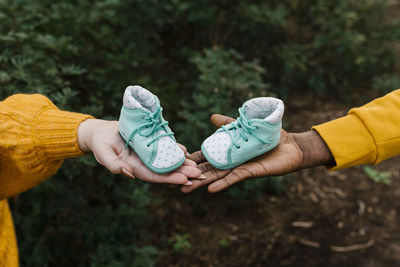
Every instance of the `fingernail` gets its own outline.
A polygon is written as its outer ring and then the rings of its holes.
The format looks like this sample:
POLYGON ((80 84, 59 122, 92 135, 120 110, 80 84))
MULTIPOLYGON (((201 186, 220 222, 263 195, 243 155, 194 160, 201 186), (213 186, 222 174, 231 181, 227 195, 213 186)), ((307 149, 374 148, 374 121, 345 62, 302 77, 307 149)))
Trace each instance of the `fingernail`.
POLYGON ((196 178, 198 179, 202 179, 203 180, 207 178, 204 174, 202 174, 198 177, 196 178))
POLYGON ((187 152, 185 152, 185 156, 189 158, 191 157, 191 154, 187 152))
POLYGON ((188 182, 183 185, 192 185, 192 182, 190 181, 186 181, 188 182))
POLYGON ((123 175, 129 178, 134 179, 135 179, 135 177, 125 169, 123 168, 122 167, 121 171, 123 175))

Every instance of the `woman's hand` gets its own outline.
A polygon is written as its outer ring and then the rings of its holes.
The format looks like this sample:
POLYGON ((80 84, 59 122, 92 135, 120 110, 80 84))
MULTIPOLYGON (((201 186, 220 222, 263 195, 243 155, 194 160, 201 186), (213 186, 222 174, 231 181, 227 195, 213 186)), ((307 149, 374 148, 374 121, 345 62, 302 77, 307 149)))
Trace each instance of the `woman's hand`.
MULTIPOLYGON (((173 172, 166 174, 158 174, 153 172, 147 168, 133 150, 129 149, 125 149, 125 144, 118 132, 118 122, 95 119, 88 119, 81 123, 78 129, 78 143, 81 150, 85 152, 92 152, 99 163, 115 174, 122 174, 128 177, 132 178, 136 177, 145 181, 159 183, 182 184, 192 184, 187 178, 199 178, 201 172, 194 161, 186 159, 183 165, 173 172)), ((187 154, 186 148, 180 145, 185 154, 187 154)))
MULTIPOLYGON (((212 193, 223 190, 234 184, 249 178, 282 175, 296 171, 300 169, 307 168, 319 165, 325 165, 334 164, 334 160, 329 149, 321 137, 314 131, 310 131, 302 133, 288 133, 282 129, 280 140, 277 146, 272 150, 245 163, 235 168, 228 170, 219 170, 210 165, 200 150, 191 155, 192 159, 199 164, 198 166, 206 177, 206 180, 194 180, 192 185, 182 186, 182 192, 187 193, 192 191, 204 185, 212 183, 207 190, 212 193)), ((235 119, 218 114, 214 114, 211 118, 211 122, 218 128, 233 121, 235 119)))

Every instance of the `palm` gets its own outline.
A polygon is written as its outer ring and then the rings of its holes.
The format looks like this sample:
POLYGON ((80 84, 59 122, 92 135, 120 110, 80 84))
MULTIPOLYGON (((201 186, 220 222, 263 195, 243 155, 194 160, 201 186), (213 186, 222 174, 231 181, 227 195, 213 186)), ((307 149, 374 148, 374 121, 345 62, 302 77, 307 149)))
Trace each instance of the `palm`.
MULTIPOLYGON (((117 174, 121 173, 121 168, 125 169, 136 177, 147 182, 182 184, 186 183, 189 177, 197 177, 201 174, 194 161, 186 159, 183 165, 174 171, 166 174, 158 174, 153 172, 148 168, 144 164, 132 149, 125 149, 125 143, 118 133, 118 122, 112 121, 92 120, 96 125, 94 133, 91 137, 90 148, 98 162, 103 165, 113 173, 117 174)), ((183 151, 187 152, 184 146, 180 145, 183 151)))
MULTIPOLYGON (((297 170, 302 167, 303 159, 303 155, 295 139, 294 135, 282 130, 282 131, 279 143, 274 149, 235 168, 230 170, 218 170, 211 166, 206 160, 200 150, 192 154, 192 159, 198 163, 200 168, 207 179, 194 181, 192 186, 183 186, 182 191, 186 193, 192 191, 201 186, 212 183, 208 189, 211 192, 218 192, 234 184, 249 178, 270 176, 273 175, 283 175, 297 170)), ((234 119, 220 115, 214 115, 212 118, 212 123, 219 127, 232 121, 234 119)))
POLYGON ((140 179, 147 182, 164 183, 180 183, 180 181, 185 180, 186 177, 197 176, 197 172, 195 165, 189 160, 185 160, 184 164, 176 170, 172 172, 165 174, 158 174, 153 172, 148 168, 144 164, 133 150, 129 149, 124 149, 125 145, 124 143, 119 147, 120 151, 119 157, 123 160, 130 164, 133 170, 133 174, 140 179))

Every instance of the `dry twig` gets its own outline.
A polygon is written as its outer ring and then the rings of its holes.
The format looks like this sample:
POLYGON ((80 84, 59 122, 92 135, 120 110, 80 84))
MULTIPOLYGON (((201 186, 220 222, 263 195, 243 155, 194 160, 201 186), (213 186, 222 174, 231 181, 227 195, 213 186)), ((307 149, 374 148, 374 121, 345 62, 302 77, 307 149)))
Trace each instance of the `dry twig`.
POLYGON ((321 247, 320 243, 317 242, 304 239, 299 239, 299 243, 303 245, 316 248, 320 248, 321 247))
POLYGON ((349 246, 332 246, 330 247, 332 251, 339 252, 348 252, 365 249, 370 247, 374 245, 376 240, 372 239, 368 241, 368 242, 360 244, 357 244, 349 246))
POLYGON ((315 203, 318 203, 319 201, 319 200, 315 193, 314 192, 310 192, 309 195, 310 199, 315 203))
POLYGON ((339 197, 343 199, 344 197, 345 199, 346 195, 341 189, 332 187, 324 187, 324 189, 326 192, 335 194, 339 197))
POLYGON ((309 221, 293 221, 292 224, 293 228, 294 227, 309 228, 313 226, 313 222, 309 221))

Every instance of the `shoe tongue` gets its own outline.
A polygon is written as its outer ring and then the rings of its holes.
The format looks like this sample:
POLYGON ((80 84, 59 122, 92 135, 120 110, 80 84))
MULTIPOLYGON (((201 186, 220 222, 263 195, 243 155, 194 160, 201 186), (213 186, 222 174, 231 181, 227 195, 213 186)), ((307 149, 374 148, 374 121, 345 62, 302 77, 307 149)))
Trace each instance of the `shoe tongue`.
POLYGON ((244 103, 243 107, 245 116, 249 120, 255 119, 259 119, 264 120, 269 123, 275 123, 279 122, 282 118, 284 110, 283 102, 279 99, 271 97, 261 97, 255 98, 249 100, 244 103))
POLYGON ((130 109, 136 109, 140 108, 148 110, 152 112, 156 110, 158 104, 156 100, 156 96, 154 95, 149 91, 141 86, 136 85, 134 86, 128 86, 125 91, 123 99, 123 105, 130 109))

